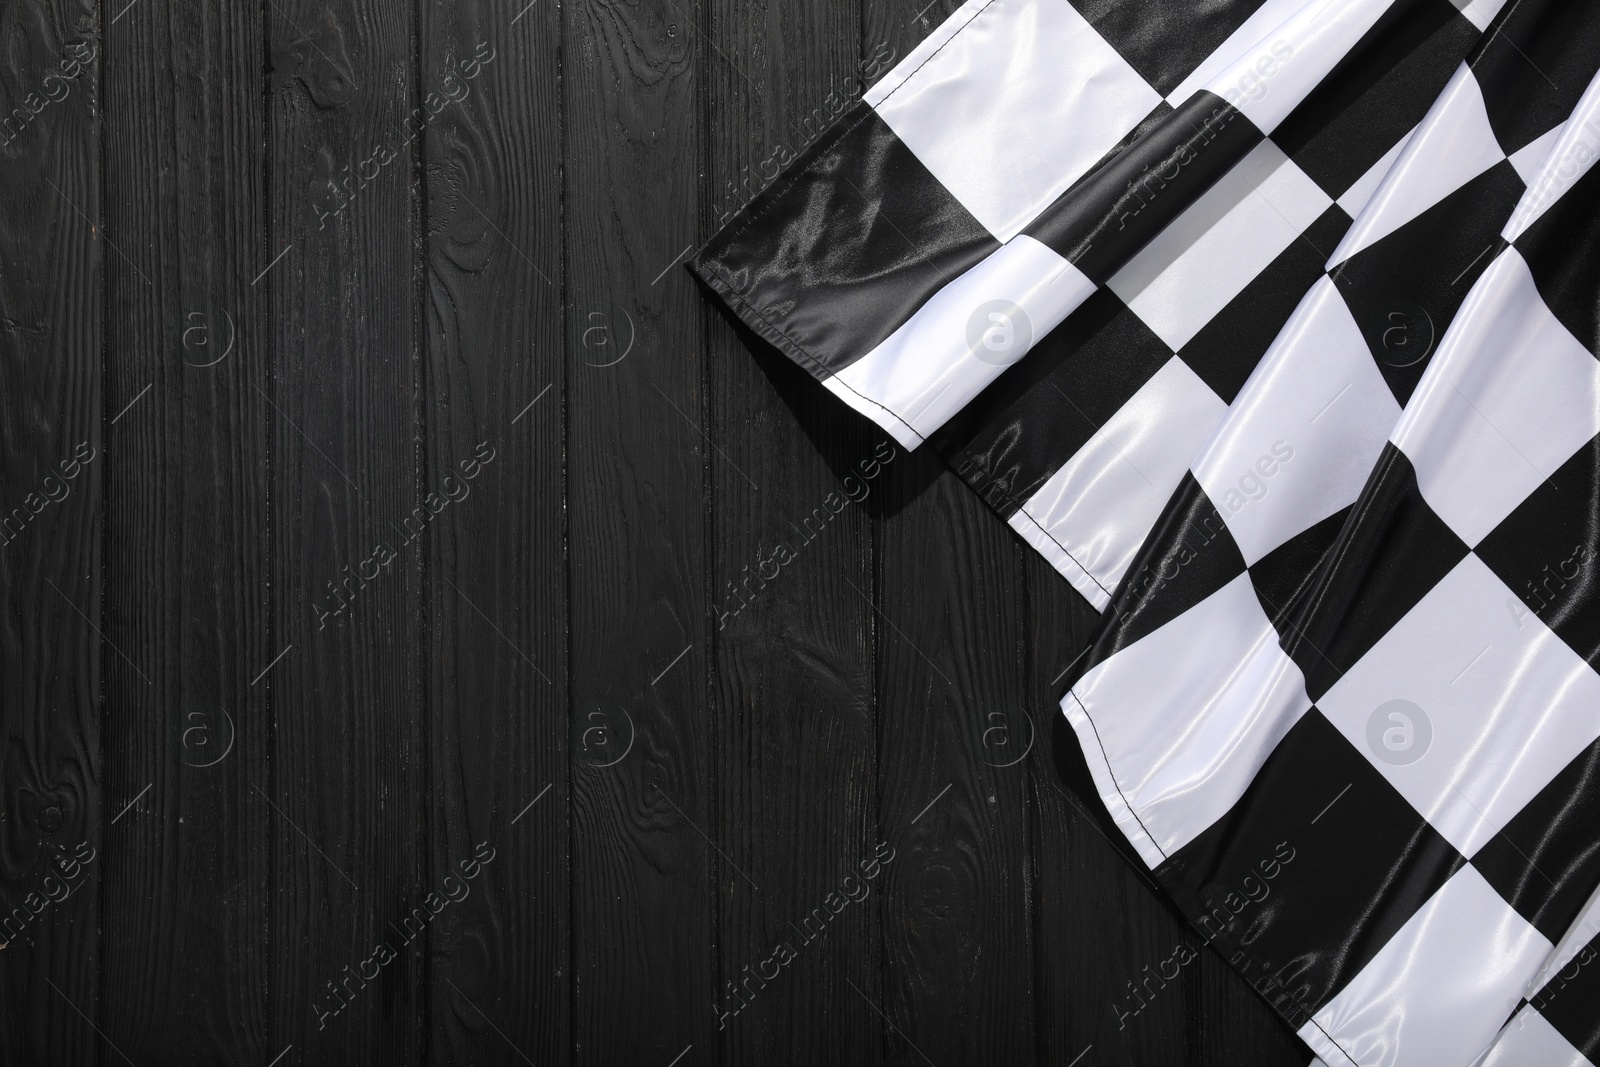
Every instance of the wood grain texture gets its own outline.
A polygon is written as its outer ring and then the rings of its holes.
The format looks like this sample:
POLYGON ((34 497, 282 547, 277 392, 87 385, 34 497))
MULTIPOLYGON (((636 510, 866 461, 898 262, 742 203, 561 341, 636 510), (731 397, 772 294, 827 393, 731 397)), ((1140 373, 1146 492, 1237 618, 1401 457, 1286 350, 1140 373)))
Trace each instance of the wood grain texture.
POLYGON ((884 894, 883 1011, 894 1026, 885 1060, 896 1063, 1028 1063, 1035 1055, 1031 922, 1033 870, 1027 831, 1027 776, 1023 766, 1000 767, 1010 756, 989 731, 997 722, 1014 723, 1023 698, 1021 659, 1024 636, 1014 565, 1018 548, 978 499, 932 456, 918 453, 896 464, 892 477, 910 481, 909 500, 884 522, 880 540, 878 684, 882 833, 897 852, 884 894))
POLYGON ((420 97, 428 111, 423 159, 425 482, 452 502, 431 527, 426 607, 429 744, 434 769, 429 883, 457 897, 431 928, 429 1063, 561 1062, 570 1056, 566 602, 562 449, 567 368, 562 354, 560 9, 552 5, 483 2, 422 6, 420 97), (476 849, 485 842, 496 858, 473 879, 476 849), (494 461, 479 463, 486 444, 494 461))
MULTIPOLYGON (((1012 764, 1015 734, 1031 693, 1024 675, 1027 633, 1017 539, 925 448, 894 472, 907 488, 906 504, 884 519, 879 537, 879 768, 884 834, 900 852, 885 898, 882 998, 896 1031, 886 1042, 891 1063, 1024 1063, 1035 1059, 1037 1002, 1032 934, 1036 874, 1028 826, 1039 814, 1031 808, 1027 764, 1012 764)), ((927 31, 908 10, 882 0, 865 0, 861 54, 907 54, 927 31)))
MULTIPOLYGON (((877 968, 878 895, 888 876, 878 857, 872 640, 872 510, 893 465, 894 444, 854 417, 838 418, 836 403, 810 376, 719 314, 710 319, 707 338, 711 431, 721 453, 710 465, 714 682, 712 695, 717 837, 740 872, 719 880, 717 1025, 722 1063, 875 1063, 881 1061, 883 1022, 859 992, 877 968)), ((803 148, 809 116, 853 69, 859 10, 854 0, 802 5, 722 1, 710 7, 716 60, 704 68, 709 187, 721 191, 775 169, 777 156, 803 148)))
MULTIPOLYGON (((1092 609, 1037 556, 1026 560, 1029 620, 1032 633, 1029 675, 1040 733, 1031 757, 1034 791, 1040 816, 1034 830, 1038 875, 1038 904, 1035 925, 1038 956, 1040 1063, 1066 1063, 1081 1055, 1085 1062, 1130 1067, 1194 1064, 1194 1001, 1202 988, 1192 931, 1164 900, 1150 875, 1119 852, 1109 820, 1095 812, 1085 783, 1061 774, 1054 751, 1058 744, 1077 746, 1056 705, 1068 670, 1080 654, 1097 618, 1092 609), (1178 978, 1163 981, 1161 971, 1178 978)), ((1257 1022, 1277 1025, 1265 1015, 1257 1022)))
MULTIPOLYGON (((120 677, 126 664, 107 664, 96 629, 101 619, 102 329, 108 248, 100 231, 100 117, 97 98, 99 35, 94 4, 23 2, 0 10, 6 48, 0 55, 0 89, 6 102, 0 137, 0 444, 0 855, 0 1062, 51 1065, 93 1062, 99 1043, 96 1037, 100 860, 62 872, 61 860, 102 843, 101 688, 104 668, 120 677), (63 79, 63 63, 77 73, 63 79)), ((111 270, 120 285, 126 266, 111 270)))
POLYGON ((271 1058, 265 944, 271 829, 251 782, 268 782, 268 706, 263 689, 249 684, 272 654, 263 602, 268 586, 268 484, 260 475, 270 415, 250 384, 264 380, 266 302, 250 285, 265 219, 260 178, 265 166, 259 73, 263 57, 260 22, 252 13, 183 0, 175 5, 139 5, 108 27, 105 70, 106 168, 119 177, 104 202, 109 231, 131 260, 111 270, 107 331, 110 409, 105 459, 105 638, 131 660, 106 673, 107 816, 118 819, 105 835, 102 927, 116 934, 104 940, 100 1026, 115 1049, 102 1058, 189 1062, 271 1058))
POLYGON ((284 656, 262 676, 272 707, 272 776, 252 786, 273 830, 274 880, 270 917, 272 1044, 294 1045, 304 1062, 375 1061, 402 1066, 421 1061, 428 1024, 426 940, 432 885, 424 804, 430 785, 424 729, 421 591, 430 566, 427 535, 440 508, 421 466, 417 144, 411 116, 417 100, 414 11, 369 0, 274 0, 265 17, 270 68, 267 244, 257 253, 263 269, 285 253, 260 280, 270 298, 270 378, 255 385, 271 430, 267 467, 272 477, 272 654, 284 656), (367 963, 387 943, 395 958, 367 963))
POLYGON ((709 722, 708 467, 725 462, 708 439, 702 332, 708 306, 676 264, 696 241, 701 141, 697 113, 699 79, 711 56, 689 0, 652 4, 588 0, 563 7, 568 391, 567 422, 571 691, 571 798, 573 1062, 581 1064, 704 1062, 715 1047, 715 904, 718 888, 740 878, 714 837, 709 722), (581 759, 586 733, 595 724, 625 725, 636 737, 626 756, 581 759), (618 362, 623 337, 635 342, 618 362))
POLYGON ((0 904, 14 906, 81 840, 98 850, 77 891, 0 950, 0 1063, 318 1064, 1162 1064, 1304 1063, 1298 1043, 1220 959, 1199 953, 1131 1015, 1127 987, 1198 938, 1122 855, 1055 765, 1058 680, 1093 628, 1093 612, 930 454, 903 452, 720 310, 678 264, 868 82, 954 8, 838 0, 800 6, 729 0, 274 1, 250 10, 148 2, 53 8, 28 0, 1 11, 0 92, 21 100, 75 42, 98 56, 66 94, 0 140, 0 500, 9 515, 82 440, 96 455, 0 555, 0 904))

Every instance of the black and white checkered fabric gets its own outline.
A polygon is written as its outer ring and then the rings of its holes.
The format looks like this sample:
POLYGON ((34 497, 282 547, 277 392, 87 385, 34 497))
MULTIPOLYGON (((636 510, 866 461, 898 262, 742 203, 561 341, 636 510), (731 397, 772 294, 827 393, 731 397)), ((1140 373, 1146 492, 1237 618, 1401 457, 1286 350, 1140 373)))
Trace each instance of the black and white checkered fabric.
POLYGON ((1423 114, 1505 0, 1247 0, 1165 5, 1097 0, 969 0, 696 256, 690 267, 758 332, 909 448, 951 423, 935 446, 1095 607, 1103 608, 1186 467, 1423 114))
MULTIPOLYGON (((1450 169, 1491 131, 1484 83, 1464 66, 1341 247, 1339 268, 1312 289, 1189 472, 1115 600, 1084 672, 1063 700, 1103 799, 1138 851, 1206 934, 1330 1066, 1475 1062, 1600 881, 1600 325, 1600 81, 1552 134, 1526 188, 1505 159, 1450 169), (1497 209, 1506 218, 1469 293, 1450 298, 1448 278, 1459 267, 1437 242, 1461 228, 1476 242, 1497 209), (1418 294, 1392 335, 1360 329, 1362 294, 1418 294), (1427 318, 1449 324, 1420 377, 1394 353, 1425 352, 1427 318), (1280 847, 1298 858, 1264 873, 1280 847)), ((1592 75, 1600 57, 1590 44, 1559 73, 1592 75)))
POLYGON ((1596 898, 1531 984, 1529 994, 1479 1067, 1595 1067, 1600 1064, 1600 947, 1600 897, 1596 898))
POLYGON ((1331 1067, 1594 1064, 1600 1017, 1591 899, 1600 883, 1600 174, 1600 8, 1554 0, 1194 4, 1153 28, 1141 2, 968 3, 701 255, 692 268, 761 333, 908 446, 926 439, 1106 616, 1062 703, 1111 817, 1197 926, 1331 1067), (1061 114, 1033 126, 1029 101, 1042 93, 1061 114))

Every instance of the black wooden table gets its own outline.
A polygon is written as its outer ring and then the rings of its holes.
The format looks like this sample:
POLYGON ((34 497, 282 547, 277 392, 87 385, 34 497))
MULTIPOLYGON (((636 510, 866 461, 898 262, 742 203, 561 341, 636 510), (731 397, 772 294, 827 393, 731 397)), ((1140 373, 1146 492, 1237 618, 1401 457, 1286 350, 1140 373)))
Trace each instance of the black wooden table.
POLYGON ((951 6, 850 0, 764 5, 723 0, 466 0, 450 3, 9 0, 0 10, 3 504, 0 760, 0 1064, 641 1064, 1292 1064, 1307 1058, 1281 1024, 1121 858, 1058 777, 1050 750, 1058 682, 1094 623, 1086 607, 932 456, 898 451, 698 293, 680 262, 858 91, 861 66, 905 53, 951 6))

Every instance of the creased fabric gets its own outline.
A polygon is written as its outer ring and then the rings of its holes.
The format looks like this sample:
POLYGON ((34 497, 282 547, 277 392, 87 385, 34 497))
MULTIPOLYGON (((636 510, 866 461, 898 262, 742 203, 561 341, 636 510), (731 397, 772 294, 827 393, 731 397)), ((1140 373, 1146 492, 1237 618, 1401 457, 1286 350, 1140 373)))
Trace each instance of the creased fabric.
POLYGON ((1185 468, 1398 149, 1500 5, 1481 0, 1460 10, 1448 0, 1244 0, 1169 7, 1153 40, 1144 4, 970 0, 704 248, 689 266, 749 324, 908 448, 939 432, 938 451, 1097 608, 1103 608, 1185 468))
POLYGON ((1600 897, 1594 899, 1532 981, 1526 996, 1518 1005, 1516 1013, 1500 1034, 1480 1067, 1584 1067, 1600 1061, 1600 982, 1600 897))
POLYGON ((1587 176, 1600 135, 1596 90, 1574 100, 1595 72, 1598 14, 1526 1, 1503 28, 1517 44, 1488 38, 1458 70, 1190 467, 1131 569, 1064 704, 1112 815, 1183 908, 1329 1064, 1471 1063, 1600 880, 1600 605, 1591 568, 1600 545, 1596 431, 1600 431, 1599 286, 1594 178, 1587 176), (1508 95, 1525 92, 1529 63, 1558 73, 1570 103, 1501 127, 1504 147, 1492 116, 1508 95), (1282 841, 1305 859, 1268 884, 1257 866, 1282 841), (1252 907, 1249 887, 1270 887, 1272 906, 1252 907))
POLYGON ((969 2, 696 257, 691 267, 739 316, 908 447, 927 441, 1104 616, 1061 702, 1110 815, 1191 920, 1329 1065, 1600 1064, 1600 946, 1600 579, 1600 84, 1600 9, 1559 1, 1329 0, 1188 5, 1151 22, 1138 2, 969 2))

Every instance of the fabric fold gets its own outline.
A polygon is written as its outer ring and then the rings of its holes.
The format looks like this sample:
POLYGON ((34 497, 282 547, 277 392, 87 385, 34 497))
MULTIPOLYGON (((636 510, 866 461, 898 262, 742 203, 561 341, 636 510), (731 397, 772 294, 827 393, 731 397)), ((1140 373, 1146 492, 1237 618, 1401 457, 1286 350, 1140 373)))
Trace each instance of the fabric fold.
POLYGON ((1600 273, 1600 10, 1553 0, 1239 0, 1165 10, 1147 27, 1140 3, 969 0, 693 259, 689 268, 755 329, 908 448, 926 442, 1104 616, 1060 703, 1110 817, 1195 926, 1330 1066, 1600 1065, 1596 898, 1600 885, 1600 273))
MULTIPOLYGON (((932 47, 915 51, 688 263, 690 268, 761 334, 907 447, 916 448, 1044 337, 1311 96, 1382 17, 1411 0, 1311 0, 1227 63, 1191 96, 1173 106, 1070 3, 1033 0, 986 0, 962 6, 932 47), (1056 73, 1064 63, 1075 73, 1065 86, 1056 73)), ((1233 3, 1240 24, 1253 5, 1233 3)))
MULTIPOLYGON (((1062 710, 1102 769, 1096 780, 1137 844, 1185 911, 1328 1064, 1473 1063, 1600 881, 1600 641, 1575 620, 1600 614, 1600 591, 1583 564, 1600 550, 1600 335, 1600 288, 1592 267, 1600 184, 1587 169, 1600 93, 1593 83, 1550 144, 1549 157, 1526 189, 1506 158, 1458 184, 1438 179, 1490 125, 1461 121, 1461 103, 1519 87, 1526 70, 1488 40, 1453 80, 1396 163, 1352 232, 1385 231, 1313 287, 1194 464, 1118 593, 1062 710), (1169 644, 1193 641, 1229 646, 1205 676, 1183 672, 1169 644), (1364 308, 1392 299, 1399 278, 1428 305, 1405 300, 1387 328, 1363 331, 1364 308), (1461 267, 1437 255, 1453 239, 1464 257, 1480 243, 1469 294, 1451 298, 1461 267), (1279 842, 1301 861, 1267 884, 1258 863, 1279 842), (1197 740, 1196 724, 1227 700, 1226 731, 1197 740), (1240 675, 1276 681, 1236 687, 1240 675), (1350 475, 1370 463, 1363 485, 1350 475)), ((1583 33, 1539 35, 1517 25, 1519 41, 1569 82, 1593 77, 1599 59, 1583 33)), ((1540 6, 1526 2, 1517 17, 1537 20, 1540 6)))

